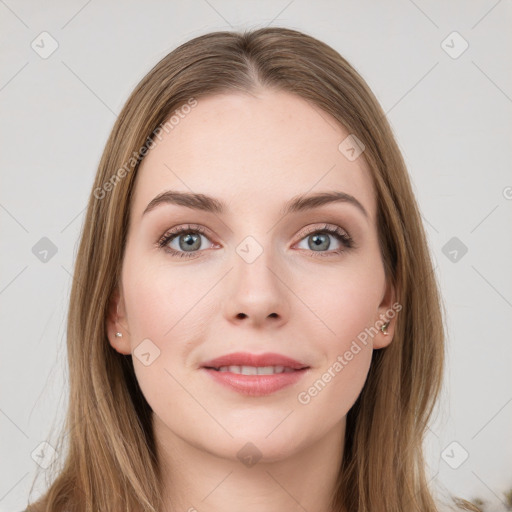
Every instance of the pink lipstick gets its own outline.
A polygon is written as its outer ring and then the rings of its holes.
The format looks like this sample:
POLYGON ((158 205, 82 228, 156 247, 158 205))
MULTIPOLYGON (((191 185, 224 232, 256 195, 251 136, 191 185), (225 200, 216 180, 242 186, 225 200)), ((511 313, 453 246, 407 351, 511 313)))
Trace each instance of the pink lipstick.
POLYGON ((270 394, 295 383, 302 378, 309 368, 309 366, 289 357, 274 353, 254 354, 238 352, 226 355, 202 363, 201 368, 215 381, 239 393, 251 396, 261 396, 270 394))

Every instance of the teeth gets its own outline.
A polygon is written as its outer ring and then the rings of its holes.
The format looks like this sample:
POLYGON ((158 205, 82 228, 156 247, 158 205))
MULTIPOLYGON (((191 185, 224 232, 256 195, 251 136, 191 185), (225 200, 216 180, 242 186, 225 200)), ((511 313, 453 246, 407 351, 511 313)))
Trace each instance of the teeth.
POLYGON ((228 372, 245 375, 268 375, 293 372, 293 369, 282 366, 269 366, 265 367, 243 366, 223 366, 218 369, 218 371, 223 372, 228 372))
POLYGON ((280 366, 272 367, 273 366, 269 366, 267 367, 258 367, 257 370, 257 374, 260 375, 270 375, 276 373, 282 373, 284 367, 280 366))

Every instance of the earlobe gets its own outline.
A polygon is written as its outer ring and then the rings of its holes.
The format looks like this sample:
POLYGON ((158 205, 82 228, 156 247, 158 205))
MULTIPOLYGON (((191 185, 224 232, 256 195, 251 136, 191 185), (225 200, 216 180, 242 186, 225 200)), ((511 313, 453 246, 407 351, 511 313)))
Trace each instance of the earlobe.
POLYGON ((392 342, 394 335, 394 320, 383 317, 375 322, 375 326, 378 330, 377 334, 374 338, 373 347, 374 349, 378 349, 386 347, 392 342))
POLYGON ((106 322, 106 332, 110 345, 118 352, 125 355, 131 354, 130 339, 128 330, 125 326, 126 320, 124 313, 124 303, 118 287, 116 287, 112 294, 109 302, 108 311, 106 322))
POLYGON ((109 341, 111 346, 119 353, 125 355, 131 354, 131 351, 128 339, 124 339, 123 333, 119 331, 116 331, 113 336, 109 331, 108 335, 109 341))
POLYGON ((373 348, 376 349, 387 347, 391 342, 393 340, 396 322, 396 317, 402 306, 394 301, 396 296, 394 288, 390 283, 387 283, 384 295, 378 310, 378 320, 376 320, 375 325, 377 332, 376 336, 374 337, 373 348))
POLYGON ((380 326, 380 331, 386 336, 388 336, 389 335, 388 330, 389 324, 390 326, 390 322, 389 320, 382 324, 381 328, 380 326))

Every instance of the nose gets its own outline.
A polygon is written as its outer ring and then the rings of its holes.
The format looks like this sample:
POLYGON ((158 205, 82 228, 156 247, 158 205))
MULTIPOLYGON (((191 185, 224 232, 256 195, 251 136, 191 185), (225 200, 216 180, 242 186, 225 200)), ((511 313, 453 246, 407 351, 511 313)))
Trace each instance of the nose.
POLYGON ((282 268, 280 268, 266 256, 266 250, 254 261, 249 263, 236 254, 233 260, 234 267, 227 277, 227 284, 225 308, 225 315, 229 322, 241 325, 244 324, 260 328, 267 326, 277 327, 282 325, 288 321, 290 309, 289 301, 291 292, 285 283, 286 279, 282 268))

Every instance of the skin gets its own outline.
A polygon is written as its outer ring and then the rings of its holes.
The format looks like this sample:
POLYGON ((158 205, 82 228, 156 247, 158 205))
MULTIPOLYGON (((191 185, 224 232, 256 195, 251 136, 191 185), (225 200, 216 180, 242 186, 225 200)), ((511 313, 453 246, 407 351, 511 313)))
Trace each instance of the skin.
MULTIPOLYGON (((374 325, 394 302, 394 291, 386 282, 376 230, 376 199, 371 176, 363 156, 351 162, 337 148, 349 133, 326 113, 293 94, 262 89, 253 95, 232 93, 199 98, 197 106, 147 154, 137 175, 120 286, 112 297, 107 329, 112 348, 123 354, 132 354, 142 340, 149 339, 161 352, 147 367, 134 355, 133 362, 138 382, 153 411, 155 437, 164 474, 164 491, 168 510, 235 511, 328 511, 343 452, 346 415, 363 389, 373 350, 387 346, 393 338, 393 320, 386 336, 379 331, 353 358, 308 404, 301 404, 297 398, 326 372, 364 329, 374 325), (246 396, 221 386, 199 368, 203 361, 236 351, 282 353, 311 366, 300 382, 263 397, 246 396), (170 204, 161 205, 142 216, 151 199, 168 189, 212 195, 226 203, 229 211, 221 215, 170 204), (170 228, 193 223, 209 230, 192 258, 175 257, 155 245, 170 228), (353 195, 369 213, 367 218, 351 203, 335 203, 284 217, 278 213, 286 201, 299 194, 337 190, 353 195), (307 244, 313 236, 303 229, 316 226, 320 232, 326 223, 343 228, 357 245, 349 250, 333 235, 327 236, 331 246, 315 251, 307 244), (264 251, 250 264, 235 251, 246 236, 252 236, 264 251), (248 467, 238 459, 237 452, 250 441, 262 456, 256 464, 248 467)), ((168 245, 180 252, 179 235, 168 245)))

